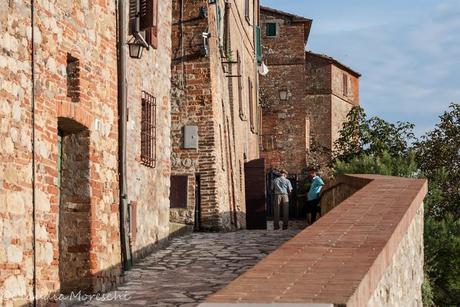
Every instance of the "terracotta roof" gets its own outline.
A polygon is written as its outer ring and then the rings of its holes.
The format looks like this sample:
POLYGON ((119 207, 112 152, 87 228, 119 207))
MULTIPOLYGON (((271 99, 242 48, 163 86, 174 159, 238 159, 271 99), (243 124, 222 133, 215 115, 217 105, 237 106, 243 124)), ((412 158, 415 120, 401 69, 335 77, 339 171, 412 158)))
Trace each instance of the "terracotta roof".
POLYGON ((264 11, 268 12, 285 16, 291 18, 293 22, 299 22, 312 23, 312 19, 308 19, 304 17, 289 13, 279 10, 267 7, 261 6, 260 7, 260 11, 264 11))
POLYGON ((335 65, 344 70, 349 72, 357 77, 361 77, 361 74, 358 72, 347 66, 343 64, 337 60, 327 55, 323 54, 314 53, 310 51, 306 51, 306 54, 320 58, 321 58, 330 62, 330 63, 335 65))

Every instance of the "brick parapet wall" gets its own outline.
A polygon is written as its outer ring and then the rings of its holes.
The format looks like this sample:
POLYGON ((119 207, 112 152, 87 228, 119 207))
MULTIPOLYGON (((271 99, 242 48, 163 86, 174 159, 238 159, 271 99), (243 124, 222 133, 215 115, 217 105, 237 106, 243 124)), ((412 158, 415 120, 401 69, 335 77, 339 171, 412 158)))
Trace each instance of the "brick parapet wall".
POLYGON ((404 304, 420 306, 421 284, 423 277, 423 199, 427 191, 427 181, 420 180, 372 175, 352 175, 351 180, 354 187, 361 185, 364 179, 369 182, 314 224, 286 243, 222 290, 209 297, 203 307, 218 304, 239 305, 248 303, 271 304, 277 307, 287 303, 306 304, 324 304, 328 306, 376 306, 383 302, 384 307, 404 304), (392 280, 399 280, 398 287, 389 286, 392 280), (412 248, 416 250, 408 254, 404 253, 412 248), (409 296, 404 297, 400 294, 406 292, 409 296))

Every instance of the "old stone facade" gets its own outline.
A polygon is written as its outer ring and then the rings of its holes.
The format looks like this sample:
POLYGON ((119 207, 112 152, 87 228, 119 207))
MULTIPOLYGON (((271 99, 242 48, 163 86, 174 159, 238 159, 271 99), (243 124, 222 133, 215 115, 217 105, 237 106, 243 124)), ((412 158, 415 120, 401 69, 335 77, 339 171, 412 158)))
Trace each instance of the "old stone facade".
MULTIPOLYGON (((127 195, 130 206, 131 243, 133 256, 135 259, 143 256, 151 250, 155 244, 166 239, 169 234, 169 194, 171 165, 170 161, 171 145, 170 139, 171 113, 170 107, 171 43, 171 1, 157 1, 158 16, 156 34, 156 46, 150 46, 149 50, 144 51, 141 59, 128 58, 127 65, 127 105, 128 109, 127 146, 127 195), (146 137, 142 137, 143 131, 142 126, 148 119, 145 113, 150 113, 154 131, 150 155, 154 161, 144 161, 142 147, 146 137), (153 104, 150 110, 145 109, 148 98, 153 104)), ((133 38, 128 31, 128 41, 133 38)), ((126 2, 126 9, 129 10, 129 2, 126 2)))
POLYGON ((255 39, 259 5, 257 1, 209 1, 173 0, 173 25, 172 36, 173 40, 172 89, 172 156, 171 221, 177 223, 194 224, 203 229, 233 229, 245 227, 245 208, 244 163, 259 157, 258 136, 260 129, 260 115, 257 90, 258 82, 255 39))
POLYGON ((305 51, 306 44, 309 36, 312 21, 308 19, 262 6, 261 11, 261 20, 262 42, 264 57, 270 73, 260 79, 260 93, 263 110, 263 120, 261 150, 261 156, 265 158, 267 167, 280 168, 285 168, 292 173, 301 173, 306 165, 308 154, 314 144, 331 149, 349 110, 355 105, 359 105, 359 74, 335 60, 329 57, 305 51))
MULTIPOLYGON (((19 1, 2 2, 0 16, 0 181, 0 306, 22 305, 32 301, 34 297, 41 300, 52 294, 82 290, 86 292, 105 291, 120 281, 122 269, 119 210, 119 116, 117 98, 117 1, 19 1)), ((131 241, 134 254, 168 235, 170 151, 169 138, 170 133, 169 100, 171 4, 167 1, 158 1, 158 48, 144 53, 143 60, 129 60, 127 65, 128 105, 130 109, 128 141, 129 146, 128 161, 132 173, 128 176, 129 198, 137 206, 136 240, 131 241), (139 161, 141 91, 146 91, 156 98, 157 117, 156 126, 156 164, 154 168, 142 168, 139 161)))

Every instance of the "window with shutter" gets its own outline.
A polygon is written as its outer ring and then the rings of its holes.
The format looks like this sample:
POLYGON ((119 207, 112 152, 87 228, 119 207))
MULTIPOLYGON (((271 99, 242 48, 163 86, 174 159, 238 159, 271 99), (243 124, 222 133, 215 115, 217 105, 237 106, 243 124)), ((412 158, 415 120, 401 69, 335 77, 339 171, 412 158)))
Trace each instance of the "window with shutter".
POLYGON ((157 48, 157 44, 158 12, 158 0, 129 0, 129 33, 132 35, 139 32, 144 31, 145 35, 144 36, 148 44, 154 48, 157 48))
POLYGON ((242 93, 243 88, 242 81, 242 77, 241 60, 240 55, 238 50, 237 52, 237 64, 238 88, 238 96, 239 110, 239 114, 241 119, 245 119, 244 118, 243 100, 242 93))
POLYGON ((248 22, 250 22, 251 18, 250 20, 250 0, 245 0, 245 17, 248 22))
POLYGON ((134 33, 139 31, 139 23, 138 12, 139 10, 137 6, 139 0, 129 0, 129 34, 133 36, 134 33))
POLYGON ((261 36, 261 30, 259 26, 256 26, 255 29, 256 50, 256 55, 257 61, 259 64, 262 63, 263 55, 262 55, 261 36))
POLYGON ((252 132, 255 132, 254 117, 255 114, 254 109, 253 89, 253 87, 252 80, 248 77, 248 85, 249 103, 249 109, 250 115, 249 113, 250 121, 250 128, 252 132))
POLYGON ((222 45, 222 12, 220 7, 217 3, 216 8, 216 21, 217 33, 218 47, 220 48, 224 47, 222 45))

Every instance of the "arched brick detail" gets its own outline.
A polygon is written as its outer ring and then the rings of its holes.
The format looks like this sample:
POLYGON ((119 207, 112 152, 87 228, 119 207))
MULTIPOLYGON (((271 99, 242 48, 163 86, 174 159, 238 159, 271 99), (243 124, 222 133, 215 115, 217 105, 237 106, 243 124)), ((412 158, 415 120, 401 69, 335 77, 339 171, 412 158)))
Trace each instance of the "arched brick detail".
POLYGON ((85 108, 81 104, 65 101, 57 104, 57 113, 58 117, 71 119, 83 125, 89 129, 91 128, 94 117, 92 113, 85 108))

